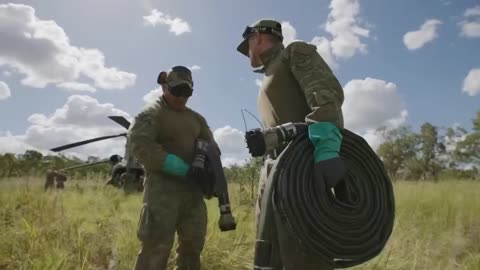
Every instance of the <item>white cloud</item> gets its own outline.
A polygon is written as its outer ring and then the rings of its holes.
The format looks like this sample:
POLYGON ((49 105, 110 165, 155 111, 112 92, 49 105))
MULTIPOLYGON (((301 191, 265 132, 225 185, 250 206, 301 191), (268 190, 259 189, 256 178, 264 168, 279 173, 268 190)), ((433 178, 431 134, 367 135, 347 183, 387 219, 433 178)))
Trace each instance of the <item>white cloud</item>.
POLYGON ((460 35, 469 38, 476 38, 480 37, 480 5, 472 8, 468 8, 464 13, 465 20, 462 21, 458 24, 461 26, 462 30, 460 35))
MULTIPOLYGON (((28 149, 36 149, 44 153, 48 153, 48 149, 66 144, 102 136, 113 135, 126 132, 125 129, 107 118, 107 116, 114 115, 123 116, 129 120, 131 120, 130 116, 125 112, 116 108, 111 103, 101 103, 97 100, 88 96, 75 95, 70 97, 62 107, 54 111, 51 115, 39 114, 39 113, 31 115, 28 120, 32 124, 26 129, 25 134, 14 136, 9 134, 0 138, 0 151, 5 152, 10 152, 21 153, 28 149), (12 145, 5 145, 12 142, 12 145)), ((62 153, 73 155, 85 158, 91 155, 98 156, 103 158, 115 154, 124 155, 124 149, 125 139, 121 137, 97 142, 62 151, 62 153)))
POLYGON ((82 71, 85 75, 94 79, 95 85, 97 87, 105 89, 123 89, 134 84, 136 79, 136 75, 131 73, 120 71, 116 68, 106 68, 104 65, 105 61, 105 57, 101 51, 94 49, 82 49, 81 52, 80 64, 82 71))
POLYGON ((285 21, 281 23, 282 27, 282 33, 284 37, 283 42, 284 46, 287 46, 294 41, 297 40, 296 37, 296 29, 287 21, 285 21))
POLYGON ((33 124, 45 126, 64 125, 79 125, 83 127, 100 127, 114 123, 105 116, 116 115, 128 118, 130 116, 125 112, 115 108, 113 104, 109 103, 100 103, 95 98, 85 95, 74 95, 69 97, 64 105, 60 108, 56 109, 52 115, 48 117, 42 114, 34 114, 29 117, 29 121, 33 124))
POLYGON ((261 80, 257 78, 255 80, 255 84, 259 87, 263 86, 262 85, 262 80, 261 80))
POLYGON ((92 92, 96 92, 96 89, 88 84, 81 83, 75 82, 65 82, 57 85, 60 89, 61 88, 73 91, 81 91, 92 92))
POLYGON ((464 14, 465 17, 467 17, 480 16, 480 6, 474 6, 476 7, 466 9, 465 13, 464 14))
POLYGON ((159 87, 150 91, 145 95, 143 96, 143 100, 146 104, 146 106, 153 104, 157 100, 158 100, 163 93, 163 91, 161 87, 159 87))
POLYGON ((472 22, 464 22, 460 25, 462 25, 462 31, 461 35, 464 36, 471 38, 475 38, 480 37, 480 21, 474 21, 472 22))
POLYGON ((10 97, 11 96, 11 92, 9 86, 5 83, 6 82, 0 81, 0 100, 4 100, 10 97))
MULTIPOLYGON (((325 30, 333 37, 329 38, 322 36, 316 36, 309 42, 317 47, 317 51, 320 55, 327 63, 332 68, 337 67, 336 58, 341 59, 347 59, 352 57, 358 53, 367 53, 367 46, 362 40, 362 38, 367 38, 371 35, 369 29, 359 24, 360 5, 358 0, 332 0, 329 7, 331 9, 325 24, 325 30)), ((285 32, 285 43, 287 44, 297 39, 297 32, 290 22, 283 22, 282 26, 285 32)))
POLYGON ((245 141, 243 132, 230 126, 225 126, 217 129, 213 132, 215 140, 219 146, 222 153, 222 162, 224 166, 239 165, 243 165, 250 157, 245 141))
POLYGON ((414 50, 422 48, 426 44, 432 41, 438 37, 438 26, 443 23, 439 20, 433 19, 429 19, 421 26, 419 30, 411 31, 406 33, 403 38, 404 45, 410 50, 414 50))
POLYGON ((182 19, 177 17, 173 18, 169 14, 165 14, 161 12, 154 8, 149 15, 143 17, 145 25, 155 26, 158 24, 166 25, 169 26, 169 31, 173 33, 177 36, 191 31, 190 25, 182 19))
POLYGON ((473 96, 480 94, 480 68, 476 69, 474 69, 470 70, 463 83, 463 92, 466 92, 468 95, 473 96))
MULTIPOLYGON (((100 50, 77 47, 70 44, 70 39, 62 28, 54 20, 43 20, 37 17, 34 10, 31 6, 20 4, 0 4, 0 39, 3 43, 0 47, 0 66, 6 66, 25 76, 21 82, 25 85, 38 88, 43 88, 50 84, 58 85, 65 88, 65 84, 70 86, 74 83, 81 84, 76 81, 82 77, 93 79, 94 86, 103 89, 122 89, 134 85, 137 75, 122 71, 114 67, 105 67, 105 55, 100 50)), ((86 90, 86 85, 81 87, 86 90)))
POLYGON ((358 0, 332 0, 329 7, 331 10, 329 14, 325 28, 333 37, 330 44, 333 54, 337 57, 347 59, 353 57, 357 52, 366 53, 366 44, 362 42, 361 38, 365 38, 369 37, 369 29, 360 26, 358 16, 360 12, 360 5, 358 0))
POLYGON ((372 129, 370 129, 363 133, 362 136, 367 142, 374 151, 376 151, 381 144, 385 142, 385 138, 382 135, 382 134, 377 133, 376 130, 372 129))
POLYGON ((345 122, 345 126, 351 130, 360 131, 371 129, 376 129, 381 126, 396 127, 405 122, 408 115, 404 102, 398 93, 397 87, 394 83, 368 77, 363 80, 351 80, 344 86, 345 100, 343 107, 345 122))
POLYGON ((6 70, 4 72, 3 70, 3 75, 7 77, 11 76, 11 72, 10 72, 6 70))
MULTIPOLYGON (((37 150, 35 151, 43 152, 41 150, 34 147, 24 142, 24 136, 15 136, 9 131, 7 131, 6 134, 0 134, 0 153, 7 153, 22 154, 27 150, 37 150)), ((43 153, 47 153, 44 150, 43 153)))
POLYGON ((375 132, 377 128, 384 126, 388 128, 395 128, 405 123, 407 118, 408 114, 405 104, 398 92, 397 87, 394 83, 368 77, 363 80, 350 80, 344 87, 345 101, 342 107, 344 114, 345 127, 363 136, 374 150, 384 141, 382 135, 375 132))
POLYGON ((199 70, 203 69, 202 68, 202 67, 198 65, 194 65, 188 68, 192 71, 199 70))

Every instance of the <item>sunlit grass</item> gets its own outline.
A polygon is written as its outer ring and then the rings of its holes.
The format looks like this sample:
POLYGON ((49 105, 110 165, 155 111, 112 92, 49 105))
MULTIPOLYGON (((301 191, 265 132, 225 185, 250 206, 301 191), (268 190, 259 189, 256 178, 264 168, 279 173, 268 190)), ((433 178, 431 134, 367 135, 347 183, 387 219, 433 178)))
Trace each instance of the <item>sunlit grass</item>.
MULTIPOLYGON (((99 181, 70 181, 63 192, 51 191, 43 193, 42 180, 25 178, 0 180, 0 269, 110 269, 132 269, 139 247, 136 230, 141 203, 141 194, 127 195, 112 187, 103 187, 99 181)), ((395 189, 397 210, 394 232, 386 248, 378 257, 355 269, 480 269, 480 182, 445 181, 440 183, 422 182, 396 182, 395 189)), ((238 186, 230 184, 232 207, 237 223, 237 231, 221 232, 217 224, 219 215, 218 202, 215 198, 208 201, 209 219, 207 241, 202 257, 203 269, 252 269, 254 238, 254 205, 249 192, 240 192, 238 186)), ((172 266, 175 249, 172 249, 170 265, 172 266)))

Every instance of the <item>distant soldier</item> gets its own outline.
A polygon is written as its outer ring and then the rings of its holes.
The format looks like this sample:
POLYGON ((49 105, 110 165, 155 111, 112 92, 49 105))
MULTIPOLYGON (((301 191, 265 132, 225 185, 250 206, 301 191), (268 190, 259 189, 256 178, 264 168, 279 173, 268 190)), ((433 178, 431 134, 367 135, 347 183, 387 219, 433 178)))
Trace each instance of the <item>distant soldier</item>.
POLYGON ((67 177, 62 173, 56 172, 56 188, 59 189, 64 189, 64 182, 67 181, 67 177))
POLYGON ((55 172, 51 170, 47 170, 46 175, 46 181, 44 187, 44 191, 46 191, 50 188, 52 188, 54 187, 55 177, 56 173, 55 172))
POLYGON ((119 186, 120 184, 120 177, 123 172, 124 171, 116 169, 116 165, 121 162, 122 158, 118 155, 112 155, 109 160, 110 160, 110 165, 112 166, 111 173, 110 171, 111 176, 105 183, 105 185, 119 186))

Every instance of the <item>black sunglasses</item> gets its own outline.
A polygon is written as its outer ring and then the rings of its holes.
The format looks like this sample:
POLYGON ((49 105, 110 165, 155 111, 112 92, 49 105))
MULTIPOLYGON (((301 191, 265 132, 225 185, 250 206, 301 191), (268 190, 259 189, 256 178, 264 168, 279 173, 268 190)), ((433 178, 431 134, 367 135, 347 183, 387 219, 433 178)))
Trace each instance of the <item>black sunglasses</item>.
POLYGON ((190 88, 189 85, 185 84, 181 84, 173 87, 169 87, 168 90, 170 93, 176 97, 187 97, 185 98, 192 96, 193 92, 193 88, 190 88))

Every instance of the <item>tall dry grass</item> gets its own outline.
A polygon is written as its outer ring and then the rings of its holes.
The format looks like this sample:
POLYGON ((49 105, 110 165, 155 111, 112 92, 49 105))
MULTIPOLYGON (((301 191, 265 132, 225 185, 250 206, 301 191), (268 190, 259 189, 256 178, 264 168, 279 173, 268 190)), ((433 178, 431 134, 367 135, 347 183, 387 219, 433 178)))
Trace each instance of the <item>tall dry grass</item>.
MULTIPOLYGON (((111 187, 103 187, 100 182, 92 180, 66 182, 67 186, 63 192, 51 191, 44 193, 41 179, 24 178, 0 180, 0 269, 42 270, 48 269, 131 269, 140 246, 135 233, 141 202, 141 194, 125 195, 120 191, 111 187)), ((440 183, 422 182, 395 182, 397 211, 394 232, 386 248, 378 257, 356 269, 461 269, 480 270, 480 182, 445 181, 440 183)), ((249 195, 239 191, 238 186, 230 185, 233 211, 238 224, 236 231, 220 232, 217 224, 219 213, 216 199, 208 200, 209 221, 206 245, 202 256, 203 270, 252 269, 252 262, 254 242, 254 205, 249 195)), ((170 263, 172 267, 174 250, 173 248, 170 263)))

